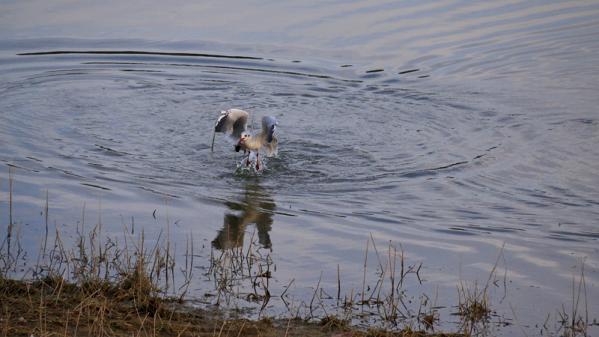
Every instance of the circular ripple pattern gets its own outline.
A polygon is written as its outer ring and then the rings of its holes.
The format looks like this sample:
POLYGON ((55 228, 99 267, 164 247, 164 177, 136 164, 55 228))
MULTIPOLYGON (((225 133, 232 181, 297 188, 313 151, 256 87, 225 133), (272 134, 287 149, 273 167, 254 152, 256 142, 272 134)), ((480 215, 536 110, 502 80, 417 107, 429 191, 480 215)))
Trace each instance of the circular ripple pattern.
POLYGON ((3 160, 43 170, 56 170, 84 185, 107 190, 133 187, 172 197, 217 200, 225 198, 247 178, 238 176, 234 168, 240 157, 220 134, 213 154, 209 150, 212 126, 220 110, 232 107, 244 108, 255 114, 254 126, 262 115, 275 115, 279 120, 280 156, 267 161, 268 169, 259 177, 261 185, 277 194, 280 200, 293 200, 302 209, 345 216, 386 218, 388 222, 413 224, 412 230, 461 233, 484 231, 513 232, 543 230, 538 235, 573 240, 596 239, 597 233, 589 222, 598 218, 597 203, 598 174, 591 169, 598 152, 585 139, 597 139, 598 120, 584 113, 580 116, 542 106, 529 106, 526 111, 501 97, 483 100, 480 93, 456 86, 449 88, 412 76, 359 74, 352 70, 324 69, 304 63, 299 66, 258 58, 164 54, 127 53, 115 51, 107 55, 95 53, 45 53, 19 56, 28 62, 7 73, 13 78, 2 84, 3 160), (570 224, 572 228, 547 231, 547 224, 570 224), (509 217, 516 225, 504 224, 509 217))

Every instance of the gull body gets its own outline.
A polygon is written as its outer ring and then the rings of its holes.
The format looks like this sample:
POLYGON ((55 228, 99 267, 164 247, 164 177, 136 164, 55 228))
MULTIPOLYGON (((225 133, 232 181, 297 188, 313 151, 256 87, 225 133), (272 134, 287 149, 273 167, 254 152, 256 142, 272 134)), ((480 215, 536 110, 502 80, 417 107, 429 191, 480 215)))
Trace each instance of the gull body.
POLYGON ((256 169, 260 170, 259 152, 264 149, 268 157, 276 155, 278 148, 278 140, 275 135, 275 131, 277 123, 276 118, 272 116, 266 116, 262 118, 262 127, 260 132, 254 136, 247 132, 247 124, 249 117, 249 113, 240 109, 230 109, 225 111, 221 111, 221 115, 218 119, 215 126, 212 145, 213 150, 214 136, 217 132, 228 134, 236 143, 235 148, 237 152, 244 149, 244 154, 248 153, 246 160, 246 165, 249 166, 250 162, 249 158, 252 152, 256 154, 256 169))
POLYGON ((253 136, 246 132, 243 132, 238 142, 239 147, 244 150, 258 152, 263 148, 266 150, 267 156, 272 156, 277 154, 278 139, 275 137, 274 133, 277 123, 275 118, 271 116, 267 116, 262 118, 262 128, 260 133, 253 136))

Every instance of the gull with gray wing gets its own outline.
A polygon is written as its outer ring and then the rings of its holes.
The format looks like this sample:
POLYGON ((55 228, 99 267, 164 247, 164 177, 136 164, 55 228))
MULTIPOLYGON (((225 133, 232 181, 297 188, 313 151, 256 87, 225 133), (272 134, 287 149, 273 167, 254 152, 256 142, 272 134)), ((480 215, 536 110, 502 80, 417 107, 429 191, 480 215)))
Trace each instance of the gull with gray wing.
POLYGON ((214 140, 216 132, 228 134, 236 143, 235 148, 237 152, 244 149, 244 153, 249 152, 246 158, 246 166, 250 166, 250 154, 256 153, 256 170, 260 170, 260 163, 259 156, 260 150, 264 148, 268 157, 275 156, 278 151, 278 140, 275 135, 276 125, 278 124, 276 118, 272 116, 266 116, 262 118, 262 126, 261 130, 258 134, 254 135, 247 132, 247 125, 249 113, 240 109, 230 109, 225 111, 221 111, 221 115, 217 121, 214 130, 211 149, 213 151, 214 140))

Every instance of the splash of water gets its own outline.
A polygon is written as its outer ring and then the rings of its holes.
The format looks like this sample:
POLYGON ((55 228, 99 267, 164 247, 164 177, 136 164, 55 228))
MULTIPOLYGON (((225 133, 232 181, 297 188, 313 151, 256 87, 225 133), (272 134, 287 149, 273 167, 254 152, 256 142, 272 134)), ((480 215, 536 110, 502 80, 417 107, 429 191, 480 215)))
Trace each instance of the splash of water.
POLYGON ((235 173, 239 175, 259 175, 263 173, 267 168, 266 161, 263 156, 259 156, 254 152, 250 152, 247 156, 243 157, 237 164, 235 173))

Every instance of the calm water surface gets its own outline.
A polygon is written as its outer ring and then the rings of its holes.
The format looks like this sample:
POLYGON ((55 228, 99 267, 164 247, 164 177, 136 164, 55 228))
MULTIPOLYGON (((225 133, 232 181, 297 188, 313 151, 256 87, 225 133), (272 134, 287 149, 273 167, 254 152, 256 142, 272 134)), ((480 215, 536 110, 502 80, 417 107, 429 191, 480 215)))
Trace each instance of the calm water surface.
MULTIPOLYGON (((119 233, 129 220, 156 234, 171 222, 180 253, 190 232, 206 251, 234 246, 228 233, 255 235, 262 246, 273 250, 275 292, 293 280, 296 299, 308 301, 322 270, 322 286, 334 292, 338 264, 347 288, 361 288, 364 247, 370 233, 382 248, 389 240, 402 246, 410 263, 422 263, 423 284, 409 284, 408 292, 438 294, 443 322, 451 322, 459 279, 485 281, 501 248, 505 245, 502 269, 510 285, 494 302, 499 315, 514 325, 501 329, 499 334, 521 333, 520 324, 531 336, 540 333, 536 327, 570 300, 572 279, 584 261, 590 317, 599 315, 599 178, 599 3, 590 1, 416 2, 327 2, 292 4, 263 1, 227 4, 149 6, 140 3, 80 5, 60 0, 51 5, 37 1, 0 4, 0 160, 6 166, 0 178, 0 212, 2 229, 8 226, 8 165, 14 166, 15 215, 26 246, 37 248, 46 189, 49 193, 51 223, 68 231, 79 221, 85 208, 89 219, 100 219, 108 233, 119 233), (269 160, 261 176, 239 174, 235 169, 239 156, 221 136, 210 154, 211 131, 220 110, 240 106, 256 115, 275 115, 279 121, 280 156, 269 160)), ((192 287, 197 296, 208 290, 200 275, 192 287)), ((273 300, 268 310, 285 313, 282 303, 273 300)))

